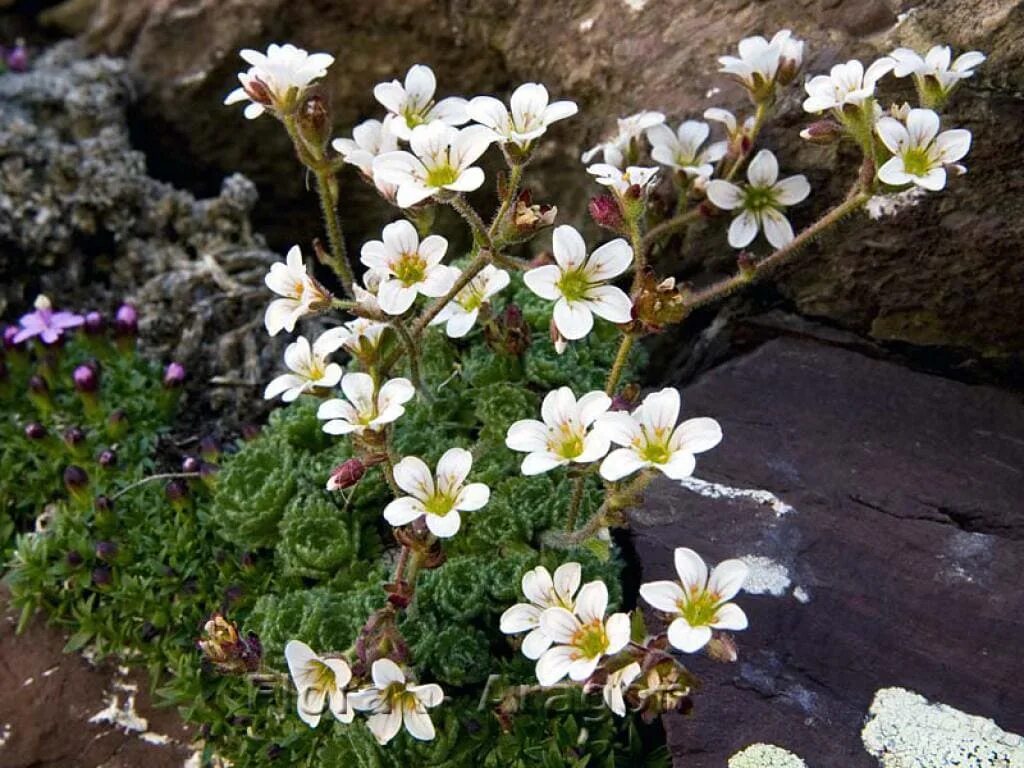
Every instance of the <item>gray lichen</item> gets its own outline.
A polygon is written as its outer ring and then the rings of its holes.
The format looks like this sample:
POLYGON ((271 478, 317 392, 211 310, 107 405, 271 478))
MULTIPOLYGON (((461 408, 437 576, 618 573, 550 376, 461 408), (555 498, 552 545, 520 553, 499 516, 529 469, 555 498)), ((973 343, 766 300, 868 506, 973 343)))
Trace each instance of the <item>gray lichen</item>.
POLYGON ((782 748, 774 745, 759 743, 749 746, 732 756, 728 763, 728 768, 807 768, 806 764, 801 758, 782 748))
POLYGON ((868 752, 877 758, 883 768, 1024 768, 1024 740, 1021 736, 1003 731, 991 720, 967 714, 941 703, 932 703, 916 693, 900 688, 890 688, 877 691, 869 711, 869 719, 862 732, 862 740, 868 752))

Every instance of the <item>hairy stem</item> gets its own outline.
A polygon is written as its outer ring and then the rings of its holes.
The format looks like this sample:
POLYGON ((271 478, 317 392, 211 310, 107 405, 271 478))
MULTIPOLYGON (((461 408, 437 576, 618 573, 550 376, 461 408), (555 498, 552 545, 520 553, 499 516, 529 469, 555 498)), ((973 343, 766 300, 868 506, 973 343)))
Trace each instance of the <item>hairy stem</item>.
POLYGON ((417 392, 426 397, 429 393, 421 376, 419 351, 410 333, 401 320, 397 319, 391 322, 391 326, 396 332, 404 348, 409 361, 410 376, 417 392))
POLYGON ((574 481, 572 494, 565 527, 566 532, 572 532, 575 528, 582 500, 585 483, 585 476, 578 476, 574 481))
POLYGON ((512 163, 510 167, 510 173, 507 184, 507 194, 505 195, 488 231, 488 236, 491 241, 494 240, 502 225, 512 203, 516 198, 518 193, 518 189, 522 176, 524 166, 520 163, 512 163))
POLYGON ((456 194, 444 200, 458 212, 467 223, 473 233, 475 239, 484 249, 493 250, 491 236, 481 217, 461 194, 456 194))
POLYGON ((664 221, 651 228, 642 239, 639 251, 643 253, 645 259, 647 253, 656 245, 667 237, 685 228, 699 216, 699 208, 694 208, 664 221))
POLYGON ((550 531, 541 538, 546 546, 558 549, 569 549, 583 543, 597 534, 602 528, 614 525, 625 525, 629 522, 623 518, 627 510, 637 505, 641 493, 656 476, 656 472, 649 470, 642 470, 633 480, 607 492, 604 503, 584 526, 574 531, 562 532, 550 531))
POLYGON ((459 292, 471 282, 490 261, 490 251, 481 251, 474 259, 461 273, 447 294, 425 308, 424 312, 415 322, 412 329, 412 336, 420 337, 429 324, 445 306, 457 296, 459 292))
POLYGON ((625 333, 619 347, 606 383, 605 392, 611 398, 617 389, 626 363, 636 337, 631 333, 625 333))

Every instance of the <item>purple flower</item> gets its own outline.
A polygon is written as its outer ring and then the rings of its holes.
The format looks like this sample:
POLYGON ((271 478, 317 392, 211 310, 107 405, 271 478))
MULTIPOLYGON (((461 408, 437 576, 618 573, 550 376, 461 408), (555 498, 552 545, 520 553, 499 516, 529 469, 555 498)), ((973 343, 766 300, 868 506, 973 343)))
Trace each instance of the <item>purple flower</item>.
POLYGON ((6 63, 9 69, 14 72, 24 72, 28 69, 29 61, 28 51, 25 45, 19 41, 11 50, 6 53, 6 63))
POLYGON ((176 388, 182 385, 186 376, 186 370, 179 362, 172 362, 166 366, 163 379, 163 386, 169 389, 176 388))
POLYGON ((50 301, 45 295, 40 295, 35 302, 35 311, 22 316, 19 321, 21 329, 12 339, 13 344, 19 344, 31 338, 38 336, 43 343, 48 345, 53 344, 62 336, 65 330, 81 326, 85 322, 83 317, 74 313, 62 311, 54 312, 50 301))
POLYGON ((123 303, 116 312, 114 327, 117 334, 123 336, 132 336, 137 333, 138 321, 138 313, 135 307, 129 303, 123 303))
POLYGON ((106 322, 104 317, 99 311, 91 311, 85 315, 84 324, 86 333, 92 336, 96 336, 102 334, 106 327, 106 322))
POLYGON ((18 345, 14 340, 19 333, 19 328, 13 325, 9 325, 4 328, 3 335, 3 347, 6 349, 13 349, 18 345))
POLYGON ((95 393, 99 387, 99 375, 97 369, 87 364, 83 364, 76 367, 73 372, 73 381, 75 389, 79 392, 84 393, 95 393))

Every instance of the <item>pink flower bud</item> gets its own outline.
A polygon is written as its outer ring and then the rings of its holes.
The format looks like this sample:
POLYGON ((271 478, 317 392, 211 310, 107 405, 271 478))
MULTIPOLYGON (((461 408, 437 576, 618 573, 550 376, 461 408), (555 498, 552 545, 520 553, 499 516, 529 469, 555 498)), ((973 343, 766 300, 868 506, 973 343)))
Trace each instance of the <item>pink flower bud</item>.
POLYGON ((591 199, 588 205, 589 214, 599 226, 617 233, 621 232, 624 225, 624 221, 619 203, 612 195, 602 194, 591 199))
POLYGON ((100 383, 99 370, 97 366, 93 366, 86 364, 76 366, 72 376, 75 390, 81 393, 95 393, 99 388, 100 383))
POLYGON ((326 484, 326 489, 332 491, 339 490, 351 487, 358 483, 365 473, 365 465, 360 459, 352 458, 347 460, 333 470, 326 484))
POLYGON ((165 367, 163 379, 163 386, 167 389, 179 388, 184 382, 186 375, 186 371, 183 365, 177 362, 172 362, 165 367))

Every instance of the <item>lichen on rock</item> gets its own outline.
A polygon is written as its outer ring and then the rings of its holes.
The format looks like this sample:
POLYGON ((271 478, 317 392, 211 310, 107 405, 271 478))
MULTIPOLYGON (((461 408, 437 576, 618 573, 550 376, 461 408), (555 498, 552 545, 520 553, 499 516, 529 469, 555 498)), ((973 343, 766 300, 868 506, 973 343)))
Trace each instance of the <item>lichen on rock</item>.
POLYGON ((970 715, 943 704, 930 702, 922 696, 906 689, 894 687, 878 690, 869 711, 869 719, 861 734, 865 748, 880 761, 882 768, 1019 768, 1024 765, 1024 737, 1001 730, 991 719, 970 715))
POLYGON ((759 743, 745 748, 729 759, 728 768, 807 768, 806 764, 801 758, 782 748, 774 745, 759 743))

